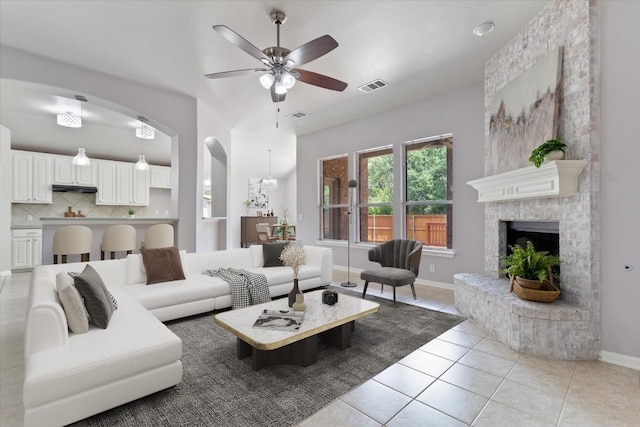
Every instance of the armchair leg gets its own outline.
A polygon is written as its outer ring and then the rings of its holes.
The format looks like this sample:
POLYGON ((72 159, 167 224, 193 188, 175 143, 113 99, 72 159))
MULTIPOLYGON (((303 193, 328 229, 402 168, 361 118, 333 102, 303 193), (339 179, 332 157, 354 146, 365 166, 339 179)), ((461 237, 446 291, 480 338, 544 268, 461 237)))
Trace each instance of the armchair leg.
POLYGON ((368 283, 370 282, 366 281, 365 280, 364 288, 362 296, 363 300, 365 297, 368 286, 368 283))
POLYGON ((412 283, 410 284, 414 300, 416 300, 416 293, 414 285, 414 283, 412 283))
POLYGON ((396 305, 396 286, 392 286, 393 288, 393 296, 394 308, 396 305))

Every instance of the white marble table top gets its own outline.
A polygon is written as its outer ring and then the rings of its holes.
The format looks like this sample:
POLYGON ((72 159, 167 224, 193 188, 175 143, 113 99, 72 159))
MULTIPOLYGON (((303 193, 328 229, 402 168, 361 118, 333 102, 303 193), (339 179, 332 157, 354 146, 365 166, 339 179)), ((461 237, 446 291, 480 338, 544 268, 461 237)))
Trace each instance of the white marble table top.
POLYGON ((380 304, 371 301, 343 294, 339 294, 338 302, 331 306, 322 303, 322 289, 304 293, 304 300, 306 308, 302 324, 299 331, 282 331, 260 328, 253 328, 254 323, 263 309, 288 309, 288 297, 265 303, 220 313, 214 316, 215 322, 220 326, 252 346, 260 350, 273 350, 363 317, 378 311, 380 304))

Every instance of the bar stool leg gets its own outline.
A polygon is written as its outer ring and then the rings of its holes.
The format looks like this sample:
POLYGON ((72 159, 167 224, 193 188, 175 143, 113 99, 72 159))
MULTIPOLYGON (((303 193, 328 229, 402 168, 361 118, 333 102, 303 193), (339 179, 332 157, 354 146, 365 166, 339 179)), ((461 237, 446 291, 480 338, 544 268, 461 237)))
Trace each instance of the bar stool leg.
POLYGON ((61 263, 67 263, 67 255, 61 255, 61 263))
POLYGON ((101 251, 101 260, 104 260, 105 259, 105 255, 104 251, 101 251))
POLYGON ((54 254, 53 257, 53 262, 54 264, 58 264, 58 258, 57 254, 54 254))
POLYGON ((112 260, 115 259, 115 251, 111 251, 110 254, 110 256, 112 260))

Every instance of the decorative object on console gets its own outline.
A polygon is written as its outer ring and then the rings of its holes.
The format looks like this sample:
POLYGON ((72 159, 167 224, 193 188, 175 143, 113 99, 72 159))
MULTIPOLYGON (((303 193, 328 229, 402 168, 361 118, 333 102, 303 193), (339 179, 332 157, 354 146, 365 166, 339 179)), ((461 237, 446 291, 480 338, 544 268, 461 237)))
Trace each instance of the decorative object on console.
MULTIPOLYGON (((304 264, 305 256, 304 250, 302 246, 296 243, 292 243, 286 245, 282 251, 280 258, 285 265, 290 267, 293 269, 294 279, 294 285, 292 290, 289 295, 289 307, 292 307, 296 300, 297 296, 300 292, 298 285, 298 276, 301 266, 304 264)), ((266 257, 265 262, 266 264, 266 257)))
POLYGON ((550 139, 545 142, 534 149, 531 153, 529 159, 538 169, 544 161, 561 160, 564 156, 564 152, 566 145, 559 139, 550 139))

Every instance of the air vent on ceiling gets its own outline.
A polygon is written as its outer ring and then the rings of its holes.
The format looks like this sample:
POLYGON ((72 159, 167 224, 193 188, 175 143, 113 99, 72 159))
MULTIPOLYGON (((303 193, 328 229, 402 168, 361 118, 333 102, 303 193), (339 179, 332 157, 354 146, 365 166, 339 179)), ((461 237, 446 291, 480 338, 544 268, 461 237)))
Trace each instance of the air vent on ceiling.
POLYGON ((286 117, 294 119, 300 119, 305 117, 309 115, 310 114, 300 111, 293 113, 287 115, 286 117))
POLYGON ((371 91, 377 90, 384 87, 388 85, 386 82, 380 79, 375 80, 358 87, 358 89, 366 93, 373 92, 371 91))

